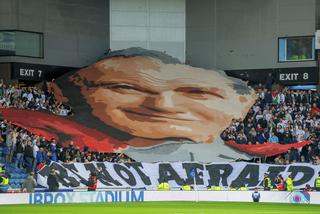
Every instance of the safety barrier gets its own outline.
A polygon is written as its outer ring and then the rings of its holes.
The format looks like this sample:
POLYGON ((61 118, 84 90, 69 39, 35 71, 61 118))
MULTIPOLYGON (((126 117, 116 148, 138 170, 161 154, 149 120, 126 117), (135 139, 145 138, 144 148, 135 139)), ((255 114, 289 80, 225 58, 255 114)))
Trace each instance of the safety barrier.
MULTIPOLYGON (((0 194, 0 204, 48 204, 71 203, 103 203, 126 202, 136 202, 159 201, 211 201, 244 202, 252 202, 252 191, 98 191, 96 192, 60 192, 52 193, 48 192, 42 193, 22 193, 0 194)), ((261 202, 286 203, 303 203, 320 204, 320 192, 313 192, 307 193, 302 191, 286 192, 261 191, 261 202)))

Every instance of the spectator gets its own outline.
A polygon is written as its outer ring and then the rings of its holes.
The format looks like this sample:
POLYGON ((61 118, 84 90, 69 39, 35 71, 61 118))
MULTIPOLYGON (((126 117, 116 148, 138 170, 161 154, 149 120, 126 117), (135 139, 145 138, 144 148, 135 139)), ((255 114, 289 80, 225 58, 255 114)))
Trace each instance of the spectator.
POLYGON ((89 177, 87 185, 88 189, 88 191, 96 191, 97 185, 97 174, 95 172, 91 172, 89 177))
POLYGON ((36 187, 37 183, 34 177, 34 173, 32 171, 29 176, 27 178, 23 183, 21 189, 21 191, 30 193, 33 192, 34 192, 34 188, 36 187))
POLYGON ((304 189, 305 192, 309 192, 313 190, 312 189, 310 185, 308 184, 307 183, 304 189))
POLYGON ((57 180, 57 176, 56 173, 54 169, 51 169, 51 171, 49 175, 48 174, 47 184, 49 188, 48 189, 49 192, 57 192, 59 188, 59 184, 57 180))
POLYGON ((53 138, 52 137, 49 147, 50 147, 49 151, 51 151, 51 160, 53 161, 57 161, 58 159, 57 160, 57 155, 56 140, 53 138))
POLYGON ((242 133, 239 133, 236 139, 236 142, 239 144, 247 144, 247 141, 245 137, 242 133))
POLYGON ((8 162, 12 162, 12 160, 14 152, 16 145, 17 139, 17 135, 16 131, 11 125, 11 123, 8 128, 8 132, 6 138, 6 145, 8 149, 7 163, 8 162))
POLYGON ((300 161, 299 160, 299 155, 297 150, 292 147, 288 152, 289 152, 289 162, 291 163, 300 161))
POLYGON ((279 175, 278 176, 275 181, 276 182, 274 182, 279 192, 280 191, 284 191, 285 189, 284 184, 285 186, 284 182, 285 183, 283 178, 281 174, 279 175))
POLYGON ((47 154, 42 146, 41 148, 40 146, 39 151, 37 151, 36 158, 37 165, 41 163, 46 162, 47 158, 47 154))
POLYGON ((16 150, 16 160, 15 164, 16 168, 20 168, 20 170, 23 166, 23 162, 25 149, 25 141, 19 140, 17 141, 16 150))
POLYGON ((46 164, 46 161, 43 161, 37 165, 37 169, 38 173, 46 164))
POLYGON ((33 154, 33 149, 32 142, 29 140, 27 143, 26 147, 25 148, 24 159, 25 157, 25 164, 27 171, 27 173, 29 173, 33 171, 33 159, 34 161, 33 154))
POLYGON ((269 136, 268 142, 277 143, 279 143, 279 138, 274 134, 276 133, 272 132, 270 138, 269 136))
POLYGON ((319 109, 316 103, 313 103, 312 107, 309 112, 309 116, 310 115, 313 117, 319 117, 320 115, 320 107, 319 109))
POLYGON ((264 144, 265 143, 267 138, 265 134, 266 133, 258 133, 256 137, 256 142, 260 144, 264 144))

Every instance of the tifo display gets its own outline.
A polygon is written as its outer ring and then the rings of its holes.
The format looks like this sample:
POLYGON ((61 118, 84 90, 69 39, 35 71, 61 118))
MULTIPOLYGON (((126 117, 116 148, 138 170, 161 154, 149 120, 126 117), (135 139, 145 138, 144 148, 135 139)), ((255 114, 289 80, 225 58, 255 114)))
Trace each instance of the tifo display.
MULTIPOLYGON (((2 123, 0 128, 2 132, 1 154, 2 162, 0 191, 5 192, 27 192, 31 194, 18 194, 11 200, 4 200, 4 204, 25 204, 104 202, 183 201, 240 201, 296 203, 318 203, 319 195, 316 191, 320 190, 319 159, 320 95, 314 91, 295 91, 276 85, 259 85, 249 86, 244 81, 226 76, 223 71, 197 68, 182 64, 176 59, 161 52, 145 50, 140 48, 131 48, 123 50, 111 52, 103 59, 87 67, 67 73, 55 80, 43 83, 42 87, 27 87, 0 85, 2 123)), ((4 193, 1 197, 7 197, 4 193)))

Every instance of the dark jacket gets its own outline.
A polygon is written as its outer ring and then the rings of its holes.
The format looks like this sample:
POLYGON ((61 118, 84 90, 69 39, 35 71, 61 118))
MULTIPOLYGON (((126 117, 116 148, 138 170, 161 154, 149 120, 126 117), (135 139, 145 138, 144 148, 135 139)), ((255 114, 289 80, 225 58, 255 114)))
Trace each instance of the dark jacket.
POLYGON ((19 140, 16 145, 16 153, 24 153, 24 147, 23 147, 21 142, 19 140))
POLYGON ((24 152, 26 158, 27 157, 33 158, 33 147, 31 146, 26 146, 25 149, 25 154, 24 152))
POLYGON ((47 184, 49 187, 48 191, 50 192, 54 192, 58 191, 59 185, 59 183, 58 183, 56 175, 50 174, 49 175, 47 180, 47 184))

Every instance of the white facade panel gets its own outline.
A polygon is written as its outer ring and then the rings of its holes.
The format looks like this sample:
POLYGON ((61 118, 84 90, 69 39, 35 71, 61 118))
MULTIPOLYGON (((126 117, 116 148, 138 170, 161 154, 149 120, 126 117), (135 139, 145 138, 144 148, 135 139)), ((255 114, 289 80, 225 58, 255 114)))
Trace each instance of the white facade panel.
MULTIPOLYGON (((116 41, 147 41, 148 39, 148 31, 145 27, 131 26, 123 26, 125 27, 118 26, 114 26, 112 29, 111 34, 111 38, 113 38, 113 40, 111 40, 111 42, 116 41)), ((111 49, 115 50, 119 48, 115 47, 111 44, 111 49)))
POLYGON ((112 24, 115 26, 138 26, 145 27, 148 25, 147 20, 147 12, 139 11, 112 11, 112 14, 111 14, 113 22, 112 24))
POLYGON ((185 0, 115 0, 110 0, 110 48, 113 50, 117 50, 132 47, 140 47, 152 50, 164 51, 169 54, 180 59, 183 63, 185 60, 185 32, 186 28, 185 23, 185 0))
POLYGON ((183 42, 185 33, 184 28, 156 28, 152 27, 151 29, 150 27, 150 41, 160 42, 183 42))
POLYGON ((155 11, 161 11, 177 13, 178 12, 184 13, 185 11, 185 0, 149 0, 150 10, 150 11, 154 12, 155 11))
POLYGON ((146 5, 147 0, 111 0, 110 3, 110 7, 112 3, 112 6, 111 11, 119 10, 120 11, 146 11, 147 9, 147 3, 146 5))
POLYGON ((150 24, 151 26, 160 27, 179 27, 184 29, 185 27, 185 14, 183 13, 179 13, 161 12, 152 12, 150 15, 150 24))

